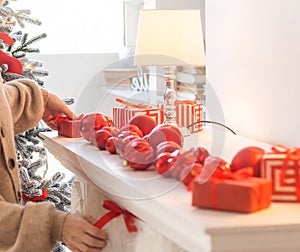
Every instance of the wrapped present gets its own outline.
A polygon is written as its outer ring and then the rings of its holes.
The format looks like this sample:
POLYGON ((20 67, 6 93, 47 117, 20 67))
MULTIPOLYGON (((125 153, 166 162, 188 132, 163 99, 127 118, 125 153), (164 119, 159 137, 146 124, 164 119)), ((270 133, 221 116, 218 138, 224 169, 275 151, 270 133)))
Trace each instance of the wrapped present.
POLYGON ((59 117, 58 117, 55 119, 57 123, 58 130, 58 134, 64 136, 71 138, 76 138, 81 137, 80 130, 80 123, 81 119, 71 120, 67 118, 69 117, 63 116, 59 117))
POLYGON ((265 154, 262 159, 261 166, 261 177, 272 179, 273 183, 272 192, 272 200, 279 202, 300 202, 300 148, 295 147, 293 148, 288 148, 284 146, 280 145, 274 145, 272 148, 272 152, 265 154))
POLYGON ((178 100, 175 102, 176 108, 176 117, 177 123, 179 127, 186 127, 194 123, 196 123, 195 125, 194 125, 189 128, 190 132, 194 133, 200 131, 202 128, 202 124, 197 122, 201 121, 202 117, 203 109, 203 105, 194 100, 178 100))
POLYGON ((146 115, 150 117, 155 121, 157 125, 163 123, 164 119, 164 117, 163 112, 161 108, 152 106, 150 105, 136 104, 132 104, 124 101, 120 99, 115 99, 119 102, 125 104, 125 107, 113 107, 113 118, 114 126, 120 129, 122 127, 126 125, 130 119, 136 115, 142 114, 146 115))
POLYGON ((259 178, 250 176, 252 173, 247 171, 250 167, 246 167, 234 173, 226 174, 225 178, 217 177, 213 177, 203 183, 196 180, 194 182, 192 190, 192 205, 202 208, 216 209, 220 210, 250 213, 269 207, 271 203, 272 187, 272 181, 269 179, 259 178), (239 175, 245 171, 246 168, 246 174, 250 174, 247 176, 243 175, 239 175))
MULTIPOLYGON (((176 122, 179 127, 186 127, 191 125, 194 124, 193 126, 189 127, 190 132, 194 133, 197 132, 201 131, 203 126, 202 123, 196 123, 201 121, 202 120, 203 108, 203 104, 196 102, 198 101, 192 100, 176 100, 175 104, 176 108, 176 122)), ((159 105, 162 110, 164 110, 164 104, 159 105)))

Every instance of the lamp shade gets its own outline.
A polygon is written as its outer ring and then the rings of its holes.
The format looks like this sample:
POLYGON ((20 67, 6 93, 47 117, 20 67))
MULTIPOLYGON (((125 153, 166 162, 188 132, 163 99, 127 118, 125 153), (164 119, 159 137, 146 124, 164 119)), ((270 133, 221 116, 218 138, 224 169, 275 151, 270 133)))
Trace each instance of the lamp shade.
POLYGON ((134 64, 142 66, 181 66, 185 65, 202 66, 206 63, 205 57, 203 35, 202 30, 200 10, 194 9, 189 10, 140 10, 137 38, 134 64))

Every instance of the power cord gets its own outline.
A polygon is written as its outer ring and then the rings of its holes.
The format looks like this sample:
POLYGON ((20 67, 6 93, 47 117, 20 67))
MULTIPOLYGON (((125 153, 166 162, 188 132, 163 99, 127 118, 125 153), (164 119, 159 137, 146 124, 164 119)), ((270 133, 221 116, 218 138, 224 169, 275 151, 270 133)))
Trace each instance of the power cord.
POLYGON ((215 124, 221 126, 225 128, 231 132, 236 135, 236 133, 230 128, 223 124, 218 122, 205 120, 200 120, 202 121, 198 121, 191 124, 187 126, 187 130, 188 129, 195 125, 199 123, 208 123, 215 124))

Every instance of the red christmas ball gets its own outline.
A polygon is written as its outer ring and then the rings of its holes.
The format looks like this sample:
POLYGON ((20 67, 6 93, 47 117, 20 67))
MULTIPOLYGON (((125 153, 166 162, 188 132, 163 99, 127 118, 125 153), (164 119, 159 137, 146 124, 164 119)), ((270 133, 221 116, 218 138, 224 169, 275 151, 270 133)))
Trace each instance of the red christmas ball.
POLYGON ((88 141, 91 142, 95 143, 95 133, 103 127, 108 126, 108 124, 107 120, 104 115, 103 115, 100 113, 91 113, 86 115, 81 119, 80 124, 80 132, 82 137, 88 141))
POLYGON ((179 150, 179 151, 181 150, 181 146, 179 146, 176 142, 170 141, 165 141, 161 143, 157 146, 155 153, 157 157, 158 156, 162 153, 168 152, 171 153, 175 151, 175 150, 179 150))
POLYGON ((105 149, 110 153, 112 154, 116 154, 115 141, 116 137, 112 136, 108 138, 105 145, 105 149))
MULTIPOLYGON (((193 180, 201 173, 203 168, 202 164, 198 163, 195 163, 192 167, 188 167, 183 169, 180 174, 180 179, 182 183, 189 187, 193 180)), ((190 189, 192 188, 187 188, 190 189)))
POLYGON ((101 129, 101 130, 96 131, 95 135, 96 145, 100 150, 105 150, 106 141, 112 136, 110 132, 106 130, 101 129))
POLYGON ((144 170, 146 169, 153 163, 154 159, 154 151, 150 144, 145 140, 141 138, 140 139, 136 139, 129 142, 124 150, 124 157, 128 162, 130 166, 131 167, 137 170, 144 170))
POLYGON ((196 161, 197 163, 204 164, 205 159, 209 156, 209 153, 207 149, 203 147, 196 147, 195 151, 197 156, 197 161, 196 161))
POLYGON ((120 132, 127 131, 135 132, 139 137, 143 137, 143 132, 141 131, 139 127, 133 124, 128 124, 126 125, 122 127, 121 126, 120 132))
POLYGON ((143 136, 148 135, 157 124, 156 123, 150 116, 146 115, 143 115, 139 114, 141 115, 136 115, 129 120, 128 124, 132 124, 135 125, 142 131, 143 135, 143 136))
POLYGON ((231 162, 231 167, 233 171, 236 171, 243 168, 248 167, 253 167, 255 177, 260 177, 260 166, 261 160, 265 152, 262 148, 257 147, 253 146, 249 146, 242 149, 236 153, 231 162))
POLYGON ((157 173, 164 176, 165 177, 170 177, 171 174, 168 172, 171 167, 172 167, 175 162, 177 158, 177 156, 171 155, 173 154, 169 152, 165 152, 159 154, 156 159, 155 166, 157 173))
MULTIPOLYGON (((197 160, 196 151, 195 153, 195 148, 192 148, 188 150, 178 154, 177 160, 176 161, 172 167, 171 166, 170 172, 174 178, 180 179, 180 175, 183 169, 189 168, 190 170, 192 166, 193 167, 197 160)), ((177 151, 173 152, 176 153, 177 151)))
POLYGON ((159 144, 166 141, 172 141, 176 143, 181 147, 183 146, 183 136, 181 132, 178 128, 177 126, 169 124, 162 124, 157 126, 150 132, 148 141, 155 150, 159 144))
POLYGON ((201 174, 200 181, 204 182, 211 178, 212 177, 219 178, 223 178, 227 176, 231 173, 231 168, 229 164, 221 158, 219 157, 214 156, 210 156, 206 158, 203 166, 203 170, 201 174))

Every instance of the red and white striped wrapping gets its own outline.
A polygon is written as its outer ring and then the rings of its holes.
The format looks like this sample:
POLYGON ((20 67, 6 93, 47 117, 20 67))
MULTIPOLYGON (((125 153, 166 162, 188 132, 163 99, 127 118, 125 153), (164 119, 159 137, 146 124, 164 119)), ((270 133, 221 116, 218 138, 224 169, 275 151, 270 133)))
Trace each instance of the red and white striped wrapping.
POLYGON ((125 107, 113 107, 113 118, 114 126, 115 126, 120 129, 122 127, 127 124, 130 119, 136 115, 143 114, 149 116, 155 121, 157 125, 162 123, 164 119, 163 112, 161 108, 152 107, 150 108, 145 108, 125 107))
MULTIPOLYGON (((201 121, 202 117, 203 106, 201 103, 197 103, 197 101, 191 100, 178 100, 175 102, 176 108, 176 120, 179 127, 186 127, 194 123, 201 121)), ((190 128, 189 127, 190 132, 194 133, 199 131, 202 130, 202 123, 198 123, 196 124, 190 128)))
POLYGON ((300 202, 300 159, 288 158, 286 154, 266 153, 263 158, 261 165, 261 177, 266 178, 272 179, 273 183, 272 194, 272 200, 279 202, 300 202))

